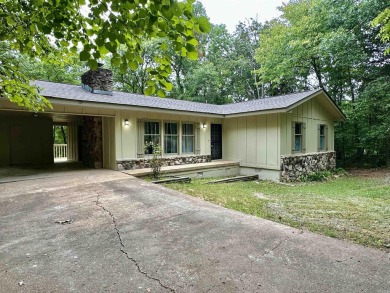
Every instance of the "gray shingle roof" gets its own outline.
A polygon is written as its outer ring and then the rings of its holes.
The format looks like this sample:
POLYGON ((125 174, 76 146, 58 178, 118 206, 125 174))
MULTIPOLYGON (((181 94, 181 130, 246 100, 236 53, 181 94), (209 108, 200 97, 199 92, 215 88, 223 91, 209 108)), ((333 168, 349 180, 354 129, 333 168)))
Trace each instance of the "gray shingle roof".
POLYGON ((261 111, 283 109, 287 108, 319 91, 315 90, 255 100, 225 105, 217 105, 165 98, 161 98, 129 93, 113 91, 113 95, 94 94, 87 91, 80 86, 42 81, 32 82, 42 89, 40 94, 44 96, 59 99, 109 104, 129 106, 135 106, 158 109, 181 111, 202 113, 222 115, 226 115, 261 111))

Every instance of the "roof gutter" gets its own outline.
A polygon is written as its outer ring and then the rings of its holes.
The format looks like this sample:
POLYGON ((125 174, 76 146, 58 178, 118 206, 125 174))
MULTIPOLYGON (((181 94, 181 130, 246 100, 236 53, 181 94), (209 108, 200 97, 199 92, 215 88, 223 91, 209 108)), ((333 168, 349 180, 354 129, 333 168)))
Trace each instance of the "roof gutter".
MULTIPOLYGON (((99 103, 87 101, 65 100, 58 98, 56 98, 45 96, 51 104, 61 106, 73 106, 93 108, 102 108, 103 104, 105 109, 118 110, 142 111, 146 111, 155 113, 174 114, 179 115, 179 114, 183 115, 194 116, 200 116, 216 118, 224 118, 224 115, 211 113, 195 112, 180 110, 168 110, 163 108, 159 108, 144 106, 136 106, 116 104, 107 103, 101 102, 99 103)), ((72 114, 72 113, 65 112, 63 113, 72 114)), ((92 114, 86 113, 87 116, 92 114)), ((55 112, 62 113, 57 111, 55 112)))

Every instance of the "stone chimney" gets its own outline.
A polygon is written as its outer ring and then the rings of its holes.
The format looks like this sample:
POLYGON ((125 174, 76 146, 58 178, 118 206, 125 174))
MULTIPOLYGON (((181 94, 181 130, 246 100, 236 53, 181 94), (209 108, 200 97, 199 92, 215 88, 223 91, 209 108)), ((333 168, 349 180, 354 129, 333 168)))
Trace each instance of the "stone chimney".
POLYGON ((99 62, 99 66, 97 70, 90 70, 84 73, 81 77, 82 87, 86 90, 92 93, 101 94, 112 95, 113 78, 112 80, 113 74, 111 70, 102 68, 103 64, 99 62))

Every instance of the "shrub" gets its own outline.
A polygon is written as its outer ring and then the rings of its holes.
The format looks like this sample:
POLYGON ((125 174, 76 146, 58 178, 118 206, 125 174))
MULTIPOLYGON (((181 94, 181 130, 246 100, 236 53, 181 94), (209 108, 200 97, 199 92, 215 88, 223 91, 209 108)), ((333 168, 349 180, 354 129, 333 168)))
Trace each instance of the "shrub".
POLYGON ((324 171, 322 172, 314 172, 310 174, 302 176, 301 179, 301 181, 305 181, 309 182, 318 181, 316 182, 323 181, 324 181, 328 179, 332 174, 330 171, 324 171))
POLYGON ((149 152, 151 150, 153 156, 150 160, 150 165, 152 169, 152 175, 153 179, 159 179, 161 175, 161 169, 162 163, 161 159, 162 153, 162 149, 160 145, 155 143, 151 141, 152 142, 146 142, 144 147, 145 151, 149 152))

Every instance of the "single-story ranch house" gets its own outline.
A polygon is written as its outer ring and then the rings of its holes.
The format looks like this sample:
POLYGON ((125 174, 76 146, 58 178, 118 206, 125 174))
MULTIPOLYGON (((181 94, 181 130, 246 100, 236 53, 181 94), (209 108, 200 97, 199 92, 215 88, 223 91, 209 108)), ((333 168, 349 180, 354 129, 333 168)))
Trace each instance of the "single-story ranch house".
POLYGON ((334 122, 345 119, 343 113, 322 89, 225 105, 216 105, 112 91, 112 73, 106 69, 100 68, 96 71, 89 71, 82 76, 82 86, 40 81, 34 83, 41 88, 41 94, 51 102, 53 108, 42 113, 33 113, 22 109, 5 98, 0 98, 0 167, 16 165, 40 165, 53 163, 53 125, 64 125, 68 126, 67 160, 82 161, 85 165, 97 168, 119 169, 134 169, 147 167, 153 149, 144 146, 150 142, 158 143, 163 149, 162 157, 165 165, 189 164, 221 159, 240 163, 237 171, 241 174, 258 174, 260 178, 289 181, 307 173, 335 168, 334 135, 334 122))

